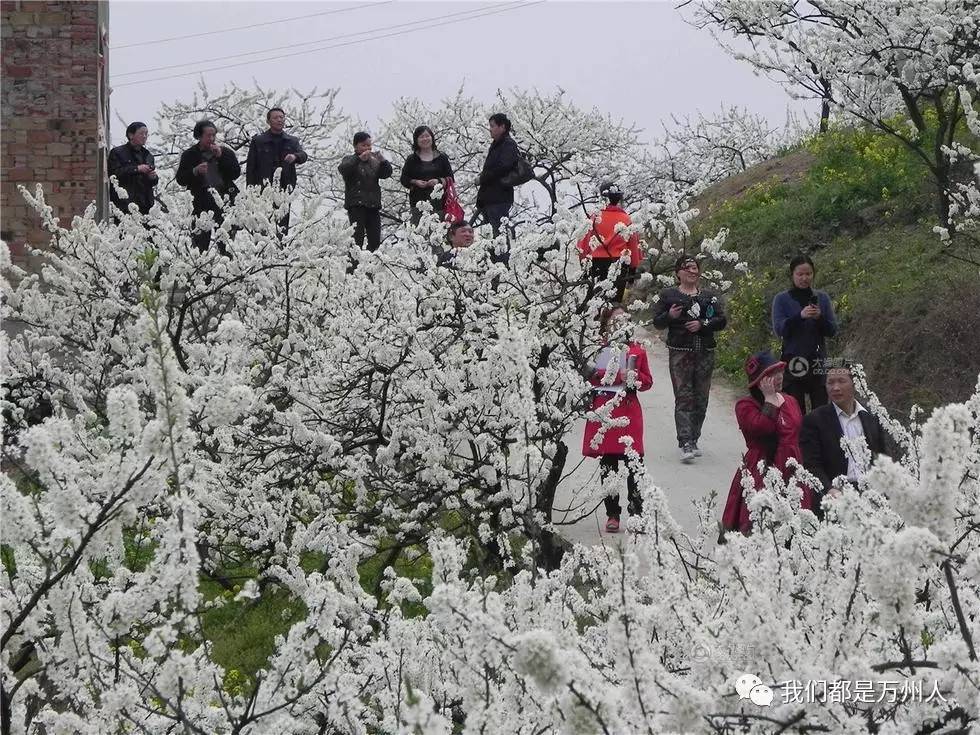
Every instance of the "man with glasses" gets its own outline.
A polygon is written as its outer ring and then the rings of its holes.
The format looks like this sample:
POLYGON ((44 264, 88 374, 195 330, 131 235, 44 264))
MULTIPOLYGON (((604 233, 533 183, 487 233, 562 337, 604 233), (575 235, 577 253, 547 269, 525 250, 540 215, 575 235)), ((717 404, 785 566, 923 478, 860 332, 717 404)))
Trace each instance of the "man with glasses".
POLYGON ((669 354, 669 368, 675 399, 674 419, 682 463, 689 464, 702 454, 699 442, 707 408, 712 375, 715 362, 715 332, 725 328, 727 322, 720 297, 712 292, 701 288, 699 282, 701 273, 698 261, 693 256, 682 256, 674 263, 678 286, 661 290, 654 308, 653 323, 657 329, 666 329, 669 354))

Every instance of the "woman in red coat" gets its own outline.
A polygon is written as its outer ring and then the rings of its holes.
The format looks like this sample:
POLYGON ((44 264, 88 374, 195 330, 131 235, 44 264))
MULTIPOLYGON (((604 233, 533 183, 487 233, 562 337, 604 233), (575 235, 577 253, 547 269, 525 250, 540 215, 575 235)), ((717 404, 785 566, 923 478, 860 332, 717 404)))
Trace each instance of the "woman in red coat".
MULTIPOLYGON (((636 342, 630 341, 625 345, 608 345, 608 336, 624 326, 628 316, 621 306, 612 306, 602 313, 601 331, 604 337, 604 345, 598 355, 589 379, 593 387, 592 411, 604 416, 608 413, 607 422, 625 418, 629 420, 625 426, 610 426, 599 421, 590 420, 586 423, 582 452, 585 457, 600 457, 600 472, 603 482, 610 472, 617 472, 621 461, 627 466, 628 512, 632 515, 640 515, 642 504, 635 476, 626 459, 626 445, 620 441, 625 437, 632 438, 632 447, 640 456, 641 462, 644 453, 642 408, 635 392, 648 390, 653 384, 645 349, 636 342), (613 375, 610 364, 613 360, 616 369, 613 375), (629 371, 636 373, 628 380, 629 371)), ((606 497, 604 501, 607 516, 606 531, 612 533, 618 532, 622 510, 618 494, 614 497, 606 497)))
MULTIPOLYGON (((758 491, 764 484, 757 467, 760 460, 764 460, 767 466, 778 467, 787 481, 791 475, 786 462, 791 458, 803 463, 799 443, 799 434, 802 423, 802 412, 793 396, 781 392, 785 363, 775 359, 769 351, 753 354, 746 360, 745 369, 749 382, 750 395, 736 401, 735 412, 738 425, 746 440, 747 450, 732 482, 722 520, 722 537, 726 531, 738 530, 745 534, 751 533, 751 523, 742 488, 742 468, 746 468, 752 476, 754 486, 758 491)), ((810 489, 805 487, 801 503, 803 508, 811 509, 813 504, 810 489)))

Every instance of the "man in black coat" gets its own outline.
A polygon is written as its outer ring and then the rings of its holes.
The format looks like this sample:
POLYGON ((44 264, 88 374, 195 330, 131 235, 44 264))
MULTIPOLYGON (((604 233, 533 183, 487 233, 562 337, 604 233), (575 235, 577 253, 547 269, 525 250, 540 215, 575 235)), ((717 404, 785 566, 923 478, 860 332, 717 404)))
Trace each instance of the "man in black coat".
POLYGON ((508 216, 514 201, 514 187, 506 184, 503 180, 509 174, 513 172, 518 163, 519 151, 517 144, 510 135, 511 123, 507 116, 501 113, 497 113, 489 117, 489 130, 492 140, 483 168, 480 174, 476 205, 483 220, 491 224, 493 236, 499 236, 501 219, 508 216))
POLYGON ((153 155, 145 146, 148 135, 147 126, 142 122, 132 122, 126 129, 127 143, 113 148, 108 157, 108 174, 116 176, 119 185, 128 195, 128 199, 122 199, 117 193, 115 186, 110 187, 110 201, 124 212, 128 212, 128 205, 135 202, 140 213, 147 214, 154 203, 153 190, 158 181, 153 155))
POLYGON ((381 222, 380 215, 382 200, 380 180, 391 177, 393 170, 391 165, 380 153, 373 150, 373 141, 368 133, 361 131, 353 136, 354 153, 344 157, 338 167, 345 184, 345 205, 350 223, 355 226, 354 238, 358 247, 362 249, 366 235, 369 251, 377 251, 381 241, 381 222))
MULTIPOLYGON (((216 144, 216 126, 209 120, 200 120, 194 127, 193 136, 199 142, 182 153, 175 178, 178 184, 188 189, 193 194, 193 210, 195 217, 206 211, 213 212, 216 228, 223 220, 220 206, 211 193, 212 188, 222 196, 227 196, 232 205, 238 192, 235 180, 241 175, 241 167, 234 152, 230 148, 216 144)), ((210 244, 210 231, 203 231, 193 234, 193 243, 203 252, 210 244)))
MULTIPOLYGON (((804 417, 800 435, 800 442, 804 467, 819 479, 822 487, 813 489, 820 500, 828 494, 835 492, 832 488, 835 479, 843 477, 846 481, 857 484, 868 470, 858 453, 846 453, 842 445, 843 439, 853 442, 863 441, 870 452, 872 462, 877 455, 895 456, 892 445, 876 417, 857 402, 851 367, 845 364, 831 367, 827 372, 826 385, 830 402, 813 410, 804 417)), ((819 503, 816 509, 818 515, 823 517, 819 503)))
POLYGON ((296 166, 306 162, 309 158, 302 147, 298 138, 284 132, 285 114, 282 108, 274 107, 268 111, 266 116, 269 127, 267 131, 252 137, 250 144, 246 164, 246 182, 248 186, 263 186, 273 180, 275 169, 281 169, 280 180, 280 189, 295 188, 297 180, 296 166))

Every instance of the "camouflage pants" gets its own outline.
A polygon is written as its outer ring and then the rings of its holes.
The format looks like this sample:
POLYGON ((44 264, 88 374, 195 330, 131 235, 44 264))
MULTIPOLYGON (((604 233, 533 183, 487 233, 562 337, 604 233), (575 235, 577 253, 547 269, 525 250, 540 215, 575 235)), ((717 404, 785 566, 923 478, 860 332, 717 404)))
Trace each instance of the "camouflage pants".
POLYGON ((675 400, 674 415, 678 445, 682 447, 689 443, 695 443, 699 440, 707 408, 712 375, 715 362, 714 350, 701 352, 669 349, 669 369, 675 400))

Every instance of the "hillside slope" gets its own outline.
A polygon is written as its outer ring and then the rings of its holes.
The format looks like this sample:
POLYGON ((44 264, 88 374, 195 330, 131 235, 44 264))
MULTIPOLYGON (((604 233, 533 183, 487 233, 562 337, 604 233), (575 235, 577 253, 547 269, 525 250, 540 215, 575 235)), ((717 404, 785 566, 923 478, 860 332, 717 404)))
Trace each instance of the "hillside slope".
POLYGON ((817 265, 816 286, 829 292, 841 323, 840 333, 829 345, 831 356, 847 357, 864 365, 873 389, 890 410, 906 413, 914 402, 926 409, 969 397, 980 373, 980 276, 976 267, 942 254, 937 236, 931 230, 934 223, 929 177, 920 164, 890 139, 871 131, 835 130, 777 159, 770 160, 709 188, 695 204, 701 211, 694 234, 705 235, 725 226, 730 232, 726 246, 740 253, 751 267, 751 275, 735 287, 730 299, 730 329, 723 333, 719 353, 719 367, 740 383, 746 354, 767 346, 778 352, 779 346, 769 327, 769 308, 773 295, 789 286, 788 260, 800 251, 810 255, 817 265))

